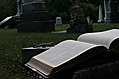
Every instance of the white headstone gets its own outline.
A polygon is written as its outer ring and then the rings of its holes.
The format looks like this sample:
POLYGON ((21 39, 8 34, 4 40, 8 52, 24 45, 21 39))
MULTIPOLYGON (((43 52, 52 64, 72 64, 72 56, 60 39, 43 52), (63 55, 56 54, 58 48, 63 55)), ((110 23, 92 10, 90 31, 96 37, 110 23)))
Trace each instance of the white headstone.
POLYGON ((60 17, 56 17, 56 26, 62 25, 62 18, 60 17))
POLYGON ((93 20, 90 19, 90 16, 87 16, 87 21, 89 25, 92 24, 93 20))
POLYGON ((105 15, 104 20, 108 19, 107 18, 107 4, 108 4, 107 0, 104 0, 104 7, 105 15))
POLYGON ((103 22, 103 18, 102 11, 102 7, 103 6, 99 5, 99 16, 98 23, 99 23, 103 22))
POLYGON ((87 16, 87 21, 89 25, 90 22, 90 16, 87 16))

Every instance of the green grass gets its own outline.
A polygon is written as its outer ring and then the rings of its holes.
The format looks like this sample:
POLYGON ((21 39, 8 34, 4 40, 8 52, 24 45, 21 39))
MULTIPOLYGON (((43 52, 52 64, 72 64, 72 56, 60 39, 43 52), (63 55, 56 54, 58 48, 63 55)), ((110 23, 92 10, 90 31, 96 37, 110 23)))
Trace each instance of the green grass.
MULTIPOLYGON (((68 33, 70 34, 66 33, 65 34, 49 33, 18 33, 16 29, 0 29, 0 79, 32 79, 31 74, 30 72, 25 69, 24 70, 21 64, 22 64, 21 56, 22 58, 21 53, 21 49, 24 48, 31 46, 34 44, 46 43, 50 42, 54 42, 56 44, 64 40, 70 40, 68 39, 76 40, 80 34, 81 33, 68 33)), ((106 24, 100 23, 102 24, 95 23, 93 24, 94 28, 94 31, 101 31, 114 28, 119 28, 119 24, 106 24)), ((70 26, 67 24, 65 24, 61 26, 56 26, 56 31, 60 31, 64 30, 70 26)))
POLYGON ((110 23, 112 24, 108 23, 95 23, 93 24, 94 30, 95 31, 103 31, 111 29, 119 29, 119 24, 117 23, 110 23))

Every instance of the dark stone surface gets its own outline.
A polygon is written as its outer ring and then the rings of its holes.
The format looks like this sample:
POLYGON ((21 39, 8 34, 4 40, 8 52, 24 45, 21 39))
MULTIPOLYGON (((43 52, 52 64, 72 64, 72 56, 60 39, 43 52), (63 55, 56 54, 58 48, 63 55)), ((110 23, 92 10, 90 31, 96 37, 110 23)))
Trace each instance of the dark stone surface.
POLYGON ((30 32, 48 32, 55 31, 54 22, 55 21, 51 20, 50 19, 49 15, 50 16, 48 11, 45 11, 45 2, 42 1, 44 0, 24 0, 22 7, 23 7, 23 14, 20 15, 20 18, 21 22, 17 27, 17 31, 20 32, 25 32, 23 33, 30 32))
POLYGON ((23 13, 27 13, 37 11, 45 11, 45 3, 43 2, 38 3, 40 2, 33 2, 31 3, 26 3, 22 5, 23 9, 23 13))
POLYGON ((36 11, 38 12, 34 12, 21 14, 21 23, 23 23, 35 21, 40 21, 49 20, 50 19, 49 16, 50 16, 48 11, 36 11))
POLYGON ((119 12, 108 12, 108 14, 107 15, 109 20, 119 20, 119 12))
POLYGON ((93 32, 93 26, 92 25, 80 24, 79 25, 66 29, 68 33, 82 33, 89 32, 93 32))
POLYGON ((106 18, 105 23, 119 23, 119 13, 118 8, 117 1, 112 1, 110 0, 108 3, 108 7, 107 16, 107 20, 106 18))
POLYGON ((117 1, 110 0, 108 3, 108 10, 111 11, 117 12, 118 11, 118 7, 117 4, 118 6, 117 1))
POLYGON ((82 9, 78 6, 73 6, 70 14, 71 18, 71 20, 74 20, 74 26, 80 24, 87 24, 87 21, 83 13, 82 9), (77 22, 78 20, 78 24, 77 22), (76 24, 75 25, 75 23, 76 23, 76 24))
POLYGON ((28 62, 32 57, 41 53, 49 49, 48 47, 44 47, 43 49, 42 47, 36 48, 30 47, 28 48, 24 48, 21 50, 22 54, 22 63, 23 65, 27 63, 28 63, 28 62))
POLYGON ((55 31, 54 22, 53 20, 49 20, 45 21, 36 21, 27 23, 23 23, 19 24, 17 28, 18 32, 25 32, 23 33, 28 32, 48 32, 55 31))
POLYGON ((25 4, 26 3, 35 2, 42 2, 44 0, 23 0, 25 4))

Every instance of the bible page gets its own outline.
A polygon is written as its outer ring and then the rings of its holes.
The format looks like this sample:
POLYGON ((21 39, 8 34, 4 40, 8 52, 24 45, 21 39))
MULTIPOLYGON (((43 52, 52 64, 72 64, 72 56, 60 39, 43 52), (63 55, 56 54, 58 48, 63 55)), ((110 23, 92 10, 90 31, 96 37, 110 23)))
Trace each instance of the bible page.
POLYGON ((112 42, 114 40, 118 38, 119 38, 119 30, 117 29, 114 29, 110 30, 101 32, 89 33, 83 34, 78 37, 77 41, 81 41, 94 44, 102 45, 108 48, 109 50, 110 45, 112 42))

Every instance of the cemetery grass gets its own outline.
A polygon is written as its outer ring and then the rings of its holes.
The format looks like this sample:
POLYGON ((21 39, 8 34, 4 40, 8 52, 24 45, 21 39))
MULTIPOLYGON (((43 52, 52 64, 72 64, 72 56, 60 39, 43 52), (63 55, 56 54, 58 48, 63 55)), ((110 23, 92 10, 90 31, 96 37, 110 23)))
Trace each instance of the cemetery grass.
MULTIPOLYGON (((21 61, 22 56, 21 53, 21 49, 24 48, 32 46, 33 44, 37 44, 44 43, 54 42, 54 44, 56 44, 62 41, 72 39, 70 40, 75 40, 77 39, 79 35, 82 35, 79 33, 68 33, 70 34, 66 33, 61 34, 55 33, 18 33, 16 29, 0 29, 0 79, 33 79, 34 74, 31 73, 33 72, 29 70, 24 68, 22 64, 22 59, 21 61)), ((101 31, 117 28, 117 29, 119 28, 119 24, 118 23, 116 24, 106 24, 102 23, 98 24, 99 23, 95 23, 93 24, 94 30, 94 31, 99 32, 97 31, 101 31)), ((60 31, 64 30, 70 26, 68 24, 64 24, 61 26, 56 26, 56 31, 60 31)))

